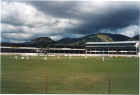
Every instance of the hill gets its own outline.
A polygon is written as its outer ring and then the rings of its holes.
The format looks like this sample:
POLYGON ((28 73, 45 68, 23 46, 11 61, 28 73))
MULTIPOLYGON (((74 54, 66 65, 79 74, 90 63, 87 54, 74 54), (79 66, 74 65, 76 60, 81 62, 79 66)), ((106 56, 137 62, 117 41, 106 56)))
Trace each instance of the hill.
POLYGON ((76 38, 66 38, 56 41, 55 41, 48 37, 41 37, 33 39, 29 42, 21 43, 3 43, 0 45, 6 46, 4 45, 8 46, 15 45, 13 46, 18 46, 33 47, 43 47, 41 48, 48 47, 75 47, 80 48, 78 47, 85 46, 83 45, 87 42, 107 42, 118 41, 122 41, 135 40, 139 38, 138 35, 132 38, 130 38, 126 36, 118 34, 114 34, 102 33, 96 33, 98 34, 93 34, 85 36, 86 37, 76 38))
POLYGON ((129 37, 123 35, 117 34, 113 34, 101 33, 97 33, 99 34, 94 34, 90 35, 80 38, 76 38, 72 39, 72 38, 67 39, 65 38, 58 41, 57 43, 62 44, 66 44, 64 43, 76 46, 83 45, 87 42, 105 42, 120 41, 126 41, 130 39, 129 37))
POLYGON ((73 42, 80 40, 77 38, 64 38, 62 39, 58 41, 57 40, 57 44, 66 44, 75 43, 73 42))
POLYGON ((55 41, 48 37, 38 37, 40 38, 36 38, 32 40, 31 41, 32 44, 37 47, 46 47, 50 45, 55 43, 55 41))
POLYGON ((134 41, 138 41, 140 37, 140 35, 137 35, 132 38, 130 40, 134 41))

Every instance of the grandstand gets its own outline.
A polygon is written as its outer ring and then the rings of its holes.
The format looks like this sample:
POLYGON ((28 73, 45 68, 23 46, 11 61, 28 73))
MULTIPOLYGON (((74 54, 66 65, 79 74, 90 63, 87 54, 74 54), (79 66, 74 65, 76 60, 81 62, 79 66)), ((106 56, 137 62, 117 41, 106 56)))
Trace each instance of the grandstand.
POLYGON ((94 55, 97 54, 95 55, 102 54, 109 54, 113 55, 115 54, 132 55, 137 55, 139 50, 140 45, 139 41, 121 41, 117 42, 89 42, 85 43, 84 49, 83 47, 81 48, 43 48, 27 47, 1 47, 1 52, 4 53, 37 53, 54 54, 90 54, 94 55))
POLYGON ((139 49, 138 51, 140 44, 139 46, 139 41, 121 41, 117 42, 87 42, 85 45, 86 52, 89 54, 133 54, 131 55, 136 54, 134 55, 138 54, 139 49))

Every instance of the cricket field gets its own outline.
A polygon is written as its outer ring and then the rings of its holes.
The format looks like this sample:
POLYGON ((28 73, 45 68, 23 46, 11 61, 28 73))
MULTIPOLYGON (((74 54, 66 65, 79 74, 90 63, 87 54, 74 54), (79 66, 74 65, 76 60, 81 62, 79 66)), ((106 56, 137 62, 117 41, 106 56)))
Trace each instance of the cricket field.
POLYGON ((20 94, 18 93, 25 94, 23 93, 34 94, 50 93, 57 94, 67 93, 70 94, 76 93, 79 94, 98 94, 106 94, 110 93, 115 94, 137 94, 139 91, 139 62, 138 57, 111 57, 107 56, 103 59, 102 57, 88 56, 87 58, 83 56, 82 57, 67 56, 21 56, 9 55, 11 56, 5 55, 1 55, 1 93, 8 94, 6 93, 20 94))

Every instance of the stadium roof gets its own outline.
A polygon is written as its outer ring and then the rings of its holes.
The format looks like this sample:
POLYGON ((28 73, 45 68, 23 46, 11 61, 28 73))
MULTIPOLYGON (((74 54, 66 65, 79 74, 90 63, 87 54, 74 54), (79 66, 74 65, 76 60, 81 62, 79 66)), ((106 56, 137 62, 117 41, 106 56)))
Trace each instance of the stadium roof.
POLYGON ((39 48, 31 47, 12 47, 4 46, 0 46, 0 48, 11 48, 15 49, 13 48, 18 49, 37 49, 39 48))
POLYGON ((138 43, 140 41, 118 41, 114 42, 88 42, 84 44, 117 44, 130 43, 138 43))

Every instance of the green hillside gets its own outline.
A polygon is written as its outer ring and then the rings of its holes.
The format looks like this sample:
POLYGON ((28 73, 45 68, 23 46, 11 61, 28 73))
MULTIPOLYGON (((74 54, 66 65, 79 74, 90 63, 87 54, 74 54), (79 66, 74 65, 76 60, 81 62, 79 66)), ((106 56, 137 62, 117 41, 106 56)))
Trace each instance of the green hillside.
POLYGON ((2 43, 2 45, 7 46, 12 46, 10 45, 14 46, 12 45, 17 46, 23 46, 27 47, 25 46, 32 47, 68 47, 66 46, 75 47, 79 47, 83 46, 86 42, 105 42, 120 41, 136 40, 138 40, 138 36, 136 36, 132 38, 130 38, 126 36, 118 34, 114 34, 102 33, 96 33, 98 34, 93 34, 85 36, 86 37, 76 38, 64 38, 60 40, 56 41, 55 41, 48 37, 41 37, 33 39, 29 42, 21 43, 2 43))
POLYGON ((134 41, 138 41, 140 37, 140 35, 137 35, 133 37, 129 40, 134 41))
POLYGON ((98 33, 100 34, 95 34, 89 35, 79 39, 78 41, 72 43, 70 44, 77 45, 82 45, 86 43, 87 42, 106 42, 119 41, 126 41, 130 39, 129 37, 117 34, 112 34, 98 33))
POLYGON ((33 45, 34 44, 36 47, 46 47, 50 45, 55 43, 55 41, 48 37, 40 37, 35 39, 34 39, 31 41, 33 45))

